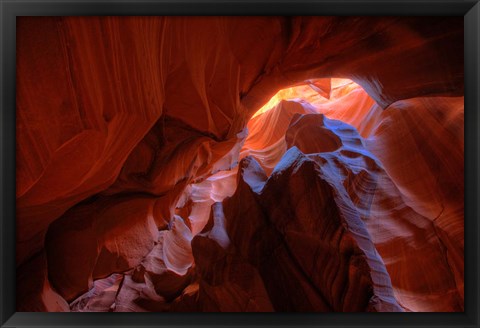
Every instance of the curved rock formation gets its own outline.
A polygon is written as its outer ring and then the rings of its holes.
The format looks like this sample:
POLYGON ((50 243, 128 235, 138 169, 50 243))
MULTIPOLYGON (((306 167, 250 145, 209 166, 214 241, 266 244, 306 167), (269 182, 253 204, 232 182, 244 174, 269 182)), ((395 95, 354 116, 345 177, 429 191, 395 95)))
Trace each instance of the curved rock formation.
POLYGON ((19 17, 17 23, 17 181, 17 310, 26 311, 463 311, 464 233, 463 214, 463 18, 457 17, 19 17))
POLYGON ((92 287, 93 279, 107 276, 114 272, 121 272, 139 264, 152 248, 157 239, 158 231, 152 213, 155 200, 150 198, 129 198, 123 199, 101 199, 95 200, 91 203, 85 203, 77 206, 68 211, 63 217, 52 224, 45 239, 49 276, 53 285, 66 300, 70 301, 92 287))
POLYGON ((236 194, 225 202, 225 211, 230 225, 229 230, 243 255, 259 268, 276 311, 401 311, 394 297, 389 278, 381 259, 378 255, 361 220, 351 215, 345 215, 337 202, 335 191, 325 180, 315 174, 318 167, 294 146, 285 155, 268 180, 254 160, 247 158, 241 163, 240 179, 236 194), (317 200, 313 202, 304 201, 308 196, 317 200))

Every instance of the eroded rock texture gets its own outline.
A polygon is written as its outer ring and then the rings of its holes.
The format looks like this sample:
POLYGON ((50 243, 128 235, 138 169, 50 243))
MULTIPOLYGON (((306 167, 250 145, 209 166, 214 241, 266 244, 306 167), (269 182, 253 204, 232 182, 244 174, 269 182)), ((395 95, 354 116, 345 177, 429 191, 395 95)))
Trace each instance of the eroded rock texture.
POLYGON ((289 311, 308 312, 343 311, 464 311, 464 286, 463 25, 463 18, 365 17, 19 17, 17 23, 17 311, 243 311, 252 312, 289 311))

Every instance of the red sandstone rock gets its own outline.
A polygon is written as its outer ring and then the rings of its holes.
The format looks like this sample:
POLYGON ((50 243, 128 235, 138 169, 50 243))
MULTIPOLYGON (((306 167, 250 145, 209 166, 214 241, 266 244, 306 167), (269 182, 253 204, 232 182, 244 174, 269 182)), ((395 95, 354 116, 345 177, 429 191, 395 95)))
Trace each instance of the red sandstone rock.
POLYGON ((67 312, 70 310, 67 302, 54 290, 49 282, 45 254, 42 252, 36 256, 30 261, 19 268, 16 281, 16 306, 18 312, 67 312))
MULTIPOLYGON (((312 106, 318 112, 334 118, 339 118, 356 126, 364 137, 368 137, 363 143, 379 158, 398 189, 390 182, 383 188, 376 188, 376 194, 380 195, 384 193, 393 196, 391 189, 395 190, 397 202, 405 203, 404 207, 412 207, 406 211, 396 211, 394 215, 400 218, 405 217, 406 222, 412 221, 412 217, 418 217, 420 221, 431 220, 434 224, 423 235, 434 233, 447 248, 448 267, 443 275, 447 281, 442 281, 443 286, 434 288, 426 299, 418 293, 397 287, 397 293, 401 294, 406 307, 412 310, 435 311, 451 308, 463 308, 463 257, 463 239, 458 234, 463 233, 463 140, 463 98, 418 98, 392 104, 389 109, 382 111, 373 103, 366 93, 357 86, 344 86, 333 91, 330 101, 320 98, 315 98, 312 104, 307 103, 283 102, 270 111, 254 118, 249 124, 257 131, 268 130, 263 136, 278 129, 285 129, 285 124, 278 118, 271 120, 272 125, 258 123, 263 116, 289 117, 293 116, 292 109, 299 108, 298 112, 312 112, 312 106), (415 158, 399 155, 413 151, 415 158), (440 140, 430 136, 442 136, 440 140), (452 281, 456 284, 456 288, 452 288, 452 281), (450 155, 442 151, 449 152, 454 149, 450 155), (446 145, 438 148, 439 143, 446 145), (443 139, 449 134, 451 138, 443 139), (450 295, 443 298, 439 295, 450 295), (408 109, 408 114, 402 114, 408 109)), ((276 163, 287 148, 283 141, 273 147, 254 134, 248 137, 245 145, 252 145, 254 140, 258 140, 253 156, 259 159, 264 167, 276 163)), ((308 148, 315 148, 314 130, 306 128, 294 133, 303 133, 305 138, 312 138, 309 142, 305 139, 300 142, 308 148)), ((421 290, 433 282, 429 275, 430 270, 426 269, 423 280, 417 272, 409 271, 419 279, 414 279, 421 290)), ((388 204, 381 209, 383 216, 391 216, 391 210, 388 204)), ((424 261, 420 266, 440 266, 432 263, 438 260, 432 260, 431 264, 424 261)), ((373 210, 364 215, 372 221, 373 210)), ((396 229, 404 230, 395 223, 396 229)), ((372 197, 366 195, 355 198, 372 197)), ((404 285, 408 280, 402 278, 404 285)), ((353 184, 362 184, 360 180, 353 184)), ((244 153, 253 153, 249 150, 244 153)))
POLYGON ((74 207, 52 225, 47 235, 46 246, 49 277, 52 284, 64 298, 70 301, 88 290, 92 287, 92 279, 106 277, 112 273, 125 271, 138 265, 154 246, 158 232, 152 215, 154 199, 148 198, 107 198, 95 200, 91 204, 85 203, 74 207))
POLYGON ((75 304, 73 310, 154 311, 262 311, 290 309, 331 311, 392 310, 400 306, 413 311, 462 311, 463 305, 463 22, 462 18, 286 17, 20 17, 17 26, 17 263, 20 301, 17 308, 27 311, 66 311, 69 307, 60 295, 71 301, 86 292, 75 304), (291 201, 318 214, 324 211, 301 194, 301 185, 315 182, 324 194, 317 196, 336 206, 337 214, 327 213, 328 227, 316 227, 307 214, 288 217, 300 222, 293 228, 282 221, 291 201), (232 223, 228 217, 241 217, 226 207, 227 238, 235 245, 222 245, 222 229, 208 222, 212 204, 234 194, 237 160, 249 155, 260 161, 246 160, 239 172, 239 188, 226 204, 240 197, 251 214, 232 223), (252 114, 280 89, 294 84, 312 92, 306 99, 282 102, 275 109, 253 118, 248 124, 250 134, 246 140, 245 127, 252 114), (317 270, 306 250, 320 250, 331 270, 354 286, 306 275, 317 270), (354 126, 361 135, 355 134, 350 127, 343 132, 329 123, 318 126, 318 115, 292 119, 294 114, 321 113, 354 126), (306 154, 297 153, 301 161, 277 165, 288 148, 294 145, 306 154), (213 232, 197 236, 193 250, 201 272, 195 275, 188 241, 201 230, 213 232), (100 291, 113 272, 124 272, 112 304, 114 284, 100 291), (217 268, 208 268, 210 251, 215 249, 224 263, 217 268), (174 213, 180 213, 186 224, 161 233, 161 242, 157 246, 157 230, 179 225, 174 213), (268 201, 260 195, 271 172, 283 173, 271 177, 268 201), (271 222, 264 217, 277 206, 285 210, 271 222), (329 77, 348 77, 360 85, 334 80, 329 77), (319 233, 336 242, 317 241, 319 233), (332 236, 322 230, 341 232, 346 236, 332 236), (47 268, 37 254, 47 253, 47 268), (265 240, 282 246, 273 251, 265 240), (250 243, 252 233, 264 242, 250 243), (413 254, 429 259, 421 263, 413 254), (289 188, 293 191, 269 197, 289 188), (245 221, 250 225, 230 228, 245 221), (269 253, 268 259, 257 257, 269 253))
POLYGON ((324 142, 330 139, 325 137, 325 128, 343 142, 335 153, 318 154, 313 157, 321 167, 327 180, 339 192, 343 191, 342 199, 350 199, 359 215, 365 222, 373 243, 384 261, 400 304, 410 311, 446 311, 452 308, 456 311, 463 311, 463 287, 456 284, 456 267, 449 262, 443 240, 447 237, 438 232, 439 228, 428 218, 418 213, 404 201, 404 196, 391 179, 378 160, 362 146, 363 141, 353 128, 349 129, 347 125, 338 121, 333 121, 318 115, 306 115, 293 120, 286 137, 288 146, 298 146, 306 153, 312 153, 325 148, 324 142), (301 131, 310 131, 308 149, 304 147, 301 131), (319 131, 316 144, 312 138, 316 130, 319 131), (428 302, 422 294, 429 289, 428 302), (436 267, 436 275, 431 274, 431 267, 436 267), (308 125, 313 125, 316 129, 308 129, 308 125), (301 140, 295 140, 292 135, 301 140))
MULTIPOLYGON (((104 289, 97 287, 98 279, 95 283, 93 288, 72 303, 72 310, 79 311, 93 311, 101 306, 108 306, 109 311, 120 312, 167 311, 175 297, 180 296, 192 279, 193 270, 192 266, 193 262, 190 245, 191 233, 180 217, 176 216, 172 221, 168 230, 160 231, 155 245, 136 268, 113 278, 122 280, 121 286, 116 286, 115 295, 102 293, 104 289)), ((108 284, 108 278, 101 280, 103 285, 108 284)))
POLYGON ((111 312, 115 306, 115 301, 120 287, 123 281, 124 276, 121 274, 115 273, 105 279, 99 279, 95 281, 91 290, 75 300, 70 305, 71 310, 75 312, 111 312))
POLYGON ((242 258, 231 246, 230 239, 225 229, 226 221, 221 203, 215 203, 212 208, 212 225, 209 231, 198 235, 192 240, 192 248, 198 273, 200 277, 197 308, 202 311, 209 312, 269 312, 273 311, 271 302, 265 288, 264 283, 256 268, 242 258))
MULTIPOLYGON (((448 98, 437 97, 433 98, 416 98, 395 103, 387 110, 381 113, 378 125, 366 142, 367 148, 380 159, 388 174, 400 192, 405 203, 407 205, 430 221, 436 234, 441 241, 443 252, 448 260, 448 264, 454 276, 453 280, 461 297, 459 305, 463 309, 464 284, 463 282, 464 268, 464 110, 463 97, 448 98), (396 152, 386 151, 394 147, 396 152), (407 152, 409 156, 399 156, 407 152)), ((431 308, 433 297, 425 297, 423 302, 427 309, 431 308)), ((441 292, 437 299, 446 301, 441 292)), ((425 275, 429 275, 430 269, 426 269, 425 275)), ((409 295, 413 303, 415 297, 409 295)), ((431 266, 438 266, 432 262, 431 266)))
POLYGON ((265 282, 271 300, 276 311, 400 311, 401 309, 394 298, 388 275, 382 261, 368 235, 366 228, 358 215, 348 202, 337 195, 335 190, 318 172, 319 168, 315 162, 304 155, 296 148, 292 148, 285 155, 268 180, 254 160, 249 157, 242 161, 239 176, 239 184, 236 194, 225 202, 225 213, 228 224, 228 230, 237 246, 248 259, 257 266, 265 282), (311 203, 306 199, 316 199, 311 203))
POLYGON ((134 281, 141 282, 150 281, 152 284, 156 293, 168 301, 177 297, 190 282, 191 274, 191 269, 193 262, 192 252, 190 244, 192 237, 191 232, 180 217, 176 216, 171 223, 170 230, 160 232, 159 236, 158 243, 135 270, 139 272, 137 279, 133 275, 134 281))

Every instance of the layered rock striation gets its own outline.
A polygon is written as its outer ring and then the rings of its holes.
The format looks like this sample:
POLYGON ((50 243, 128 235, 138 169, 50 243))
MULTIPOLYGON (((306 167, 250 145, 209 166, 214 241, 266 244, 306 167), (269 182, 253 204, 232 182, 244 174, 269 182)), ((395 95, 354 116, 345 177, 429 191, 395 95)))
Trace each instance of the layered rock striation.
POLYGON ((462 18, 366 17, 19 17, 17 23, 17 136, 16 141, 17 311, 299 311, 463 311, 464 234, 463 22, 462 18))

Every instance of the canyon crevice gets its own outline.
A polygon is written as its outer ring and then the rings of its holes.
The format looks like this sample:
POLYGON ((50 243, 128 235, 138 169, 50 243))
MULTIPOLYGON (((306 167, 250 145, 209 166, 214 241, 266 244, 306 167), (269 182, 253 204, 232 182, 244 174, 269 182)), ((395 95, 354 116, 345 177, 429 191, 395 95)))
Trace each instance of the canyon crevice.
POLYGON ((17 17, 16 221, 17 311, 70 311, 139 312, 150 311, 291 312, 366 311, 463 312, 464 304, 464 114, 463 17, 17 17))

